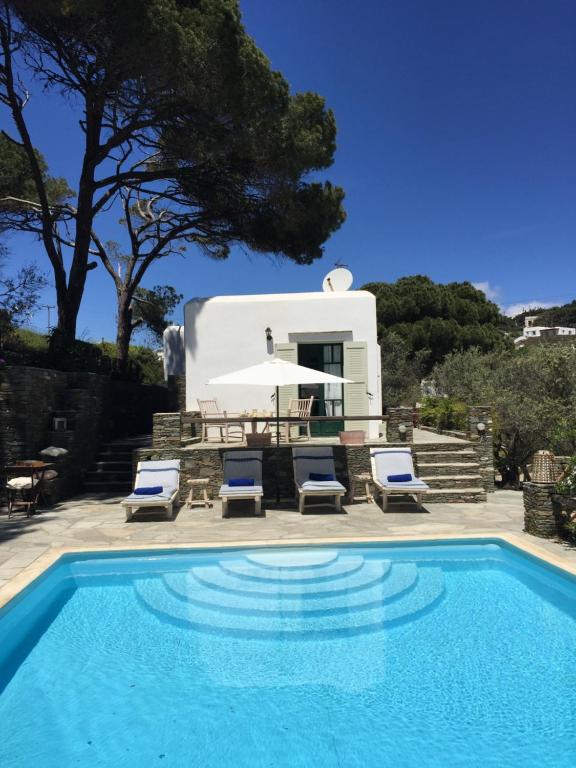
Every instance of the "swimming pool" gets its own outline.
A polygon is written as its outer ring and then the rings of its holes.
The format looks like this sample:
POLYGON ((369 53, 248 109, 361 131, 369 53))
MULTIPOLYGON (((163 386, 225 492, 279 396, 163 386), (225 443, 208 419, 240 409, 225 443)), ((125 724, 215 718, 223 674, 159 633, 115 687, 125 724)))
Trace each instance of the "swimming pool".
POLYGON ((65 556, 0 614, 0 765, 4 768, 99 766, 256 768, 261 766, 438 768, 576 766, 576 741, 573 724, 576 711, 576 583, 573 578, 496 541, 453 543, 235 550, 208 550, 65 556))

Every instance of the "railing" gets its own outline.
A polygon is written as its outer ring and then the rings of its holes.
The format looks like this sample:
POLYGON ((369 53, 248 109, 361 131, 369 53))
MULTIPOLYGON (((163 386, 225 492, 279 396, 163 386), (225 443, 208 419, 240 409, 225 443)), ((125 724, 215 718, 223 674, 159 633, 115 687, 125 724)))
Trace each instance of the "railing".
MULTIPOLYGON (((199 417, 186 413, 181 413, 181 421, 183 425, 194 424, 205 424, 213 426, 218 425, 245 423, 271 423, 277 421, 276 416, 264 416, 260 415, 256 416, 249 415, 217 417, 199 417)), ((386 415, 340 416, 324 416, 292 417, 279 415, 279 423, 300 423, 308 421, 313 422, 353 422, 373 421, 384 422, 390 418, 386 415)))

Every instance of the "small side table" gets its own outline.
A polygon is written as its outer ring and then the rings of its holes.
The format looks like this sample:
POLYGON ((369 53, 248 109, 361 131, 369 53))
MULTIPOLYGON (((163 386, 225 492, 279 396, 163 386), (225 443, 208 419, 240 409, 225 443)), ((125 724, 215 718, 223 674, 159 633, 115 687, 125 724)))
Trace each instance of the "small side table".
POLYGON ((370 503, 374 503, 374 498, 371 491, 372 476, 368 473, 353 474, 352 489, 350 497, 350 501, 352 504, 356 500, 362 500, 370 503), (364 495, 357 495, 358 486, 360 486, 364 485, 364 495))
POLYGON ((211 502, 208 492, 209 478, 201 478, 197 479, 192 479, 187 481, 190 486, 189 496, 185 502, 190 509, 193 505, 203 505, 207 508, 210 508, 211 502), (194 494, 197 488, 200 494, 199 498, 195 498, 194 494))

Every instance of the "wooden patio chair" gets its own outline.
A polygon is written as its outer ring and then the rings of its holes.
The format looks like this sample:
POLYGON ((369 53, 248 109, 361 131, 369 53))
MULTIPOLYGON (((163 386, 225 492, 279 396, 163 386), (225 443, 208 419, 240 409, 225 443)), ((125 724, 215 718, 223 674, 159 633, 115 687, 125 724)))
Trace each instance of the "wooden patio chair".
MULTIPOLYGON (((241 422, 232 422, 224 424, 212 424, 202 423, 202 442, 210 442, 208 430, 218 430, 220 436, 218 442, 230 443, 231 430, 240 430, 240 440, 244 442, 245 436, 245 425, 241 422)), ((227 418, 229 415, 234 416, 237 414, 227 414, 227 412, 221 410, 216 399, 208 400, 197 400, 202 419, 211 418, 227 418)))
POLYGON ((291 432, 292 428, 297 428, 296 439, 301 439, 300 428, 304 427, 306 430, 305 439, 311 439, 310 424, 310 419, 314 396, 302 399, 290 399, 289 403, 287 416, 294 418, 301 419, 296 422, 283 422, 284 434, 286 442, 290 442, 292 438, 291 432))

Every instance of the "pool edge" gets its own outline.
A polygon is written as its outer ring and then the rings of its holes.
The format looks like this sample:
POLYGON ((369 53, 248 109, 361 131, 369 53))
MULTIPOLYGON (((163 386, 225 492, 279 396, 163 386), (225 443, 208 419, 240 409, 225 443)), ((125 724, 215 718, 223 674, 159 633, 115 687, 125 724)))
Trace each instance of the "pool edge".
POLYGON ((158 544, 134 544, 130 546, 80 547, 56 547, 43 554, 0 589, 0 609, 22 594, 27 588, 66 555, 84 555, 109 553, 152 552, 187 550, 206 550, 210 549, 229 550, 235 549, 304 546, 371 544, 407 544, 453 542, 476 542, 481 541, 502 543, 533 557, 566 574, 576 577, 576 563, 570 563, 534 543, 521 534, 516 534, 499 531, 481 533, 457 534, 423 534, 402 536, 332 537, 285 539, 242 540, 233 542, 210 541, 186 543, 158 544))

